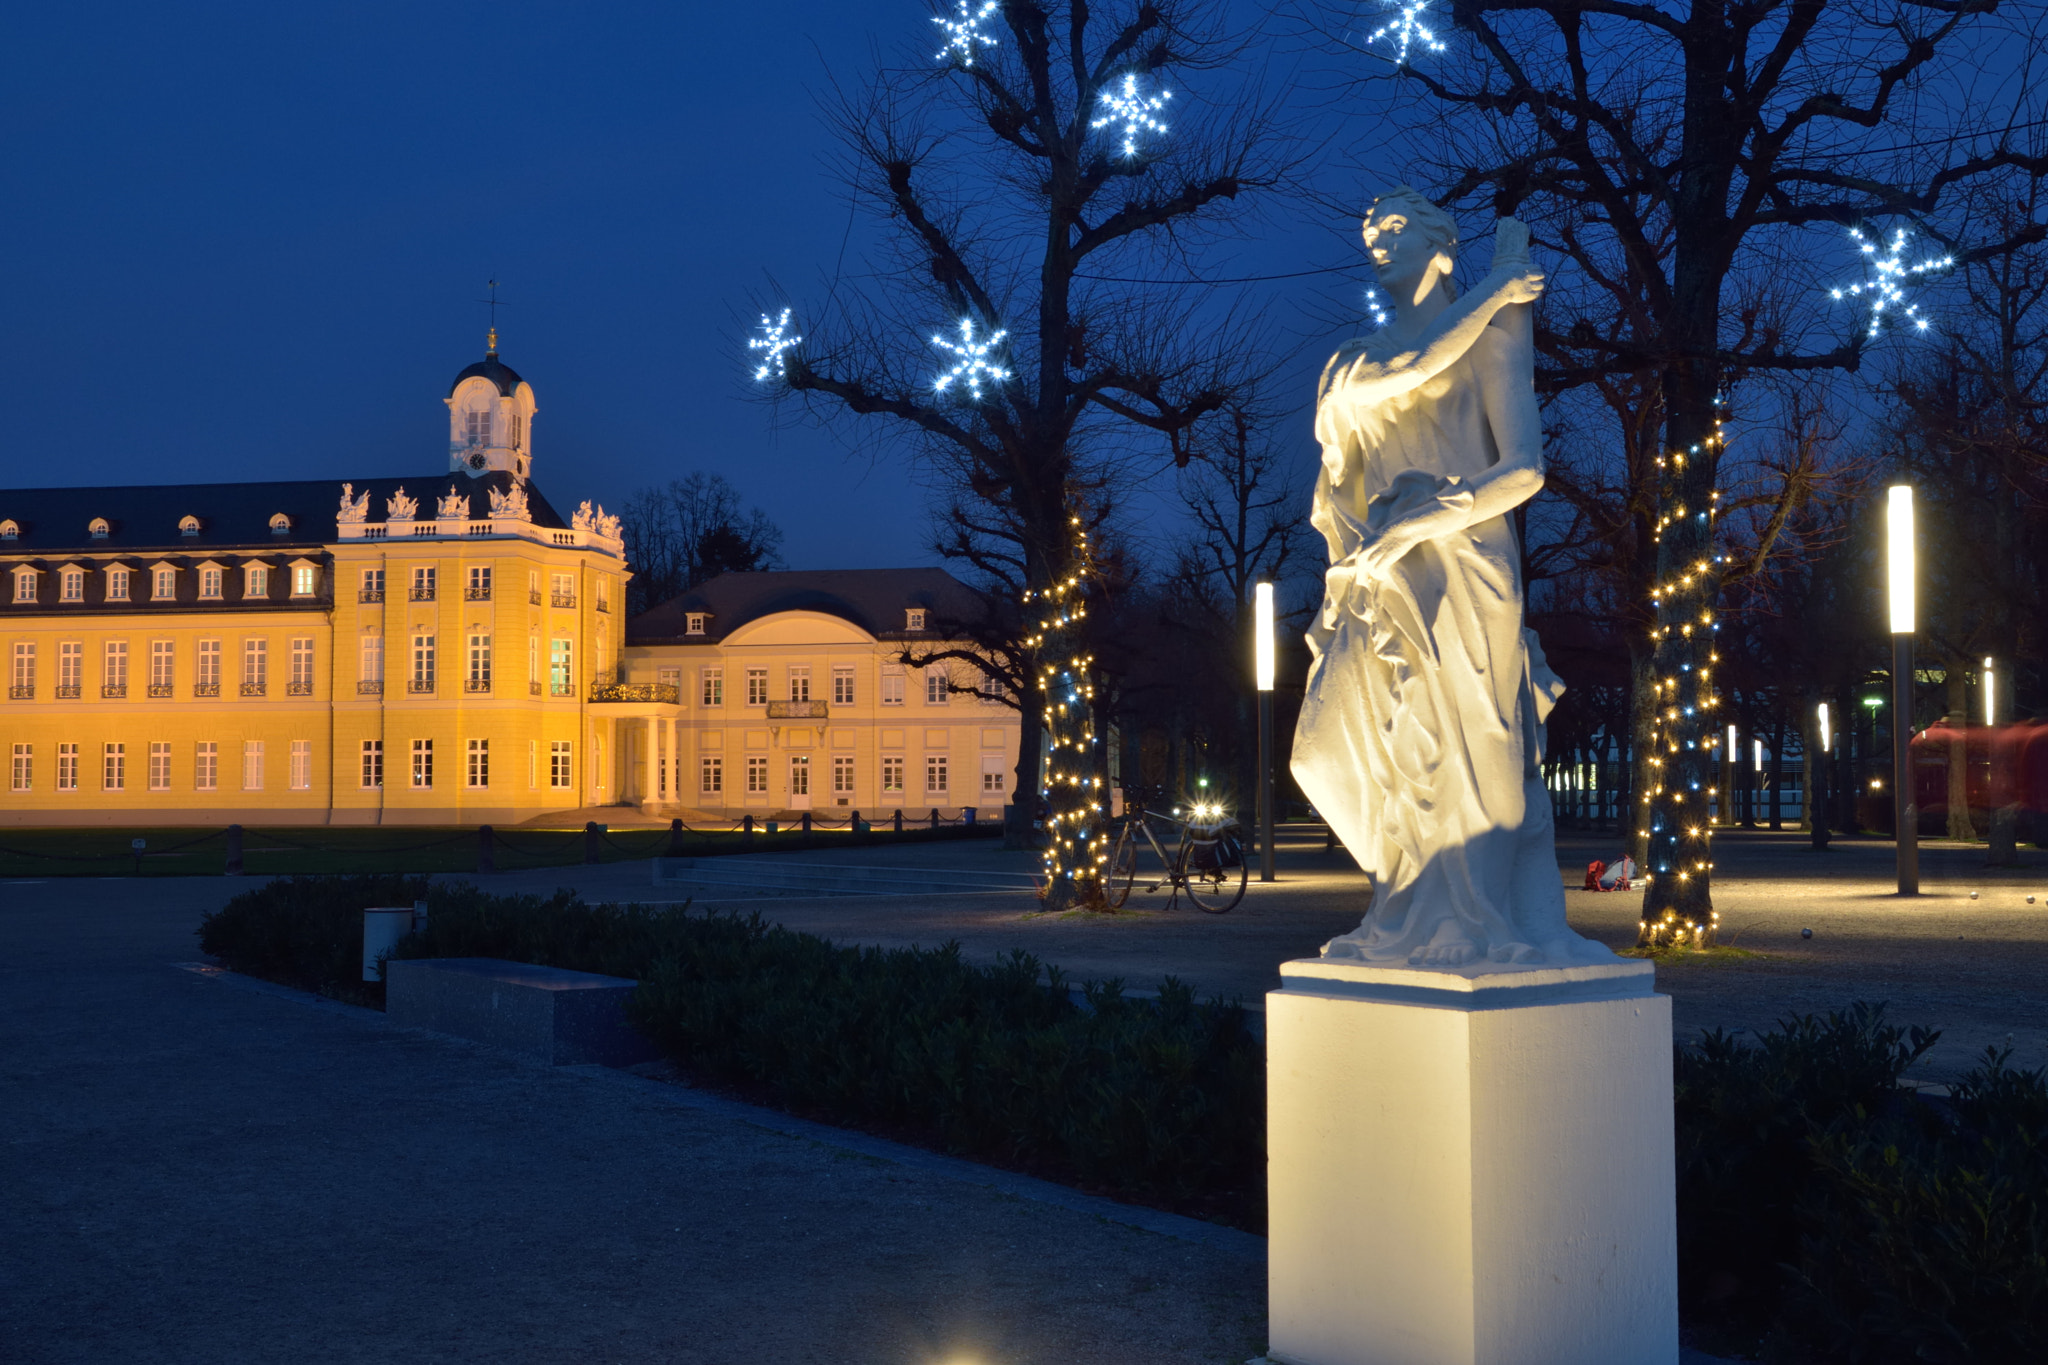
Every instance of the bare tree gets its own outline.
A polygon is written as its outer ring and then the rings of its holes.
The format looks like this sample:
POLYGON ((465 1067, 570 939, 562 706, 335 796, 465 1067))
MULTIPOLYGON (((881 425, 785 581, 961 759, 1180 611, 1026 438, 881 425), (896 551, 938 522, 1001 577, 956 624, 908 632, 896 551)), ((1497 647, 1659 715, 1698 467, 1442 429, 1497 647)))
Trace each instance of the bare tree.
POLYGON ((888 229, 864 279, 837 281, 830 314, 802 324, 803 344, 776 357, 778 386, 820 417, 881 416, 1010 538, 1032 664, 1024 685, 1020 804, 1044 792, 1052 905, 1099 898, 1103 757, 1096 719, 1088 600, 1097 558, 1084 533, 1092 515, 1083 491, 1148 447, 1186 463, 1190 429, 1230 397, 1239 324, 1185 289, 1145 281, 1187 277, 1192 249, 1235 216, 1237 201, 1283 177, 1266 111, 1217 88, 1238 52, 1215 0, 997 0, 985 25, 954 32, 941 65, 883 73, 836 105, 847 183, 888 229), (1161 117, 1175 93, 1197 96, 1161 117), (1039 772, 1042 737, 1054 761, 1039 772))
POLYGON ((621 512, 621 527, 634 576, 628 588, 628 611, 639 612, 664 602, 723 572, 748 572, 779 567, 783 534, 759 508, 744 508, 738 492, 720 475, 695 471, 685 477, 635 492, 621 512))

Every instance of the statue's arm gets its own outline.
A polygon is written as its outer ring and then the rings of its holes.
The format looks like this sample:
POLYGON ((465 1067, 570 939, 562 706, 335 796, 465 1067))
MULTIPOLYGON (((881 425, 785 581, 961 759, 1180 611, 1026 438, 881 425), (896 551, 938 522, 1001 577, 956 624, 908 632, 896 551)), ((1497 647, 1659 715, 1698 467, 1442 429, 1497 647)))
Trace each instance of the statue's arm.
POLYGON ((1412 348, 1375 355, 1362 348, 1348 355, 1341 353, 1333 360, 1324 384, 1325 402, 1335 399, 1355 406, 1372 406, 1413 390, 1442 373, 1473 348, 1498 313, 1507 306, 1530 303, 1541 293, 1544 277, 1524 260, 1499 267, 1478 286, 1448 306, 1423 332, 1412 348))

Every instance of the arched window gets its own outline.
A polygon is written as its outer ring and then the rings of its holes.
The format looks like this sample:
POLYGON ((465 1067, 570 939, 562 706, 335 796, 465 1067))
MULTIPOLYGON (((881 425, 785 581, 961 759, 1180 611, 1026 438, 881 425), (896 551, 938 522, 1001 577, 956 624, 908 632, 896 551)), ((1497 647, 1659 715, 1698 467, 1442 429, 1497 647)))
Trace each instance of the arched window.
POLYGON ((109 535, 110 527, 108 521, 104 518, 94 518, 89 524, 89 533, 92 538, 103 539, 109 535))
POLYGON ((200 533, 200 523, 196 516, 188 515, 181 518, 178 524, 179 531, 182 536, 195 537, 200 533))
POLYGON ((273 515, 269 520, 269 528, 272 534, 277 535, 288 534, 292 527, 291 518, 286 514, 280 512, 273 515))
POLYGON ((0 539, 16 539, 20 536, 18 523, 11 519, 0 520, 0 539))

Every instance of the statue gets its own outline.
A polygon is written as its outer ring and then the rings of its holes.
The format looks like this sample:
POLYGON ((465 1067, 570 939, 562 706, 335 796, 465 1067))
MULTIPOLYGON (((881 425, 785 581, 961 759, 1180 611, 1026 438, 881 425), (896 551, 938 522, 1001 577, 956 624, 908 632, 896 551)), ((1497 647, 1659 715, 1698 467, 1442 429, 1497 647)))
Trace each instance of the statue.
POLYGON ((1532 305, 1544 283, 1529 261, 1527 227, 1509 217, 1498 221, 1492 273, 1463 298, 1452 291, 1456 222, 1405 185, 1376 199, 1362 232, 1382 287, 1393 298, 1393 322, 1374 335, 1345 343, 1324 369, 1315 424, 1323 455, 1310 519, 1330 548, 1325 597, 1309 636, 1312 661, 1290 766, 1302 788, 1373 881, 1373 901, 1360 927, 1325 944, 1324 957, 1467 971, 1613 961, 1612 952, 1568 928, 1548 794, 1537 771, 1542 722, 1563 689, 1522 620, 1523 593, 1513 512, 1543 485, 1542 436, 1533 387, 1532 305))
POLYGON ((572 517, 572 529, 584 531, 593 530, 595 518, 591 501, 587 499, 582 501, 572 517))
POLYGON ((351 483, 344 483, 336 522, 341 525, 366 523, 368 516, 369 489, 365 489, 360 495, 355 494, 351 483))
POLYGON ((488 489, 491 518, 530 522, 531 516, 528 495, 523 485, 515 484, 503 492, 494 487, 488 489))
POLYGON ((387 499, 387 521, 410 521, 416 517, 418 506, 417 499, 407 496, 401 484, 394 496, 387 499))
POLYGON ((466 519, 469 515, 469 499, 466 493, 451 485, 449 492, 437 501, 437 518, 444 520, 457 520, 466 519))

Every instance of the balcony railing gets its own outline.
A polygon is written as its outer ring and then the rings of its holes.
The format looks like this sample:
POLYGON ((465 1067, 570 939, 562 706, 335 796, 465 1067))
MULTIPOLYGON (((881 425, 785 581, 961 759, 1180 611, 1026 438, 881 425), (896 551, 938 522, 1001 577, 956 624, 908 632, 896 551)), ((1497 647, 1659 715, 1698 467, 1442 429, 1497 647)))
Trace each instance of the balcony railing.
POLYGON ((415 678, 408 681, 407 690, 409 694, 432 694, 435 690, 435 681, 431 678, 415 678))
POLYGON ((150 698, 171 698, 174 694, 173 684, 168 683, 152 683, 148 685, 147 694, 150 698))
POLYGON ((18 700, 27 699, 33 699, 35 695, 35 688, 33 684, 17 684, 10 687, 10 699, 18 700))
POLYGON ((542 593, 537 589, 530 589, 528 596, 530 605, 537 606, 542 605, 542 593))
POLYGON ((415 585, 409 591, 409 599, 414 602, 430 602, 435 600, 435 589, 432 585, 425 586, 415 585))
POLYGON ((767 719, 826 719, 829 715, 829 704, 821 700, 800 701, 772 701, 767 704, 767 719))
POLYGON ((194 697, 203 698, 218 697, 220 693, 220 684, 216 682, 199 682, 194 684, 193 693, 194 697))
POLYGON ((268 685, 263 681, 245 681, 240 686, 240 695, 244 697, 261 697, 266 695, 268 685))
MULTIPOLYGON (((60 683, 54 689, 55 697, 60 700, 77 699, 81 696, 82 690, 79 684, 68 684, 60 683)), ((34 690, 30 688, 31 696, 34 690)))
POLYGON ((593 703, 656 703, 673 705, 678 703, 679 689, 676 684, 649 683, 594 682, 591 688, 589 700, 593 703))
POLYGON ((553 680, 550 686, 551 695, 558 697, 569 697, 574 695, 573 687, 567 680, 553 680))
POLYGON ((489 585, 482 586, 470 586, 465 589, 465 600, 472 601, 489 601, 492 597, 492 591, 489 585))
POLYGON ((381 679, 367 679, 358 681, 356 694, 367 696, 382 696, 383 684, 381 679))
POLYGON ((286 694, 290 696, 311 696, 314 691, 312 681, 289 681, 286 687, 286 694))
POLYGON ((383 603, 385 596, 384 590, 380 588, 364 588, 359 591, 359 602, 367 604, 372 603, 383 603))
POLYGON ((470 678, 465 680, 465 692, 472 694, 489 694, 492 689, 491 679, 487 678, 470 678))
POLYGON ((543 694, 543 686, 538 680, 529 680, 529 696, 538 697, 543 694))
POLYGON ((609 613, 609 601, 600 597, 595 603, 595 610, 604 613, 609 613))
POLYGON ((558 608, 573 608, 576 604, 576 598, 574 593, 563 593, 557 592, 551 594, 551 606, 558 608))
POLYGON ((124 681, 116 683, 107 683, 102 686, 102 699, 118 699, 125 698, 127 694, 127 687, 124 681))

